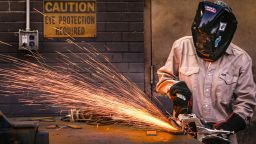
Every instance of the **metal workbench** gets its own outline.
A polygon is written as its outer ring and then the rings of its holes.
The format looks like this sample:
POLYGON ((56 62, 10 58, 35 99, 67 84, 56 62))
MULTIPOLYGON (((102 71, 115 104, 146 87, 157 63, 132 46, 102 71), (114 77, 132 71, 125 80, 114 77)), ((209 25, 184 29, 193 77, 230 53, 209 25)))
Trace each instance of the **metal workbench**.
POLYGON ((168 144, 200 144, 200 142, 190 136, 186 135, 174 135, 169 133, 163 132, 159 132, 154 136, 149 136, 146 134, 146 130, 142 130, 133 128, 127 126, 115 125, 106 125, 102 126, 98 125, 90 125, 83 123, 73 123, 67 122, 58 121, 54 122, 40 122, 39 130, 48 131, 49 133, 49 140, 50 144, 150 144, 163 144, 161 143, 168 144), (80 129, 74 129, 66 126, 70 124, 74 124, 82 127, 80 129), (59 127, 51 129, 46 128, 50 125, 56 125, 59 127))

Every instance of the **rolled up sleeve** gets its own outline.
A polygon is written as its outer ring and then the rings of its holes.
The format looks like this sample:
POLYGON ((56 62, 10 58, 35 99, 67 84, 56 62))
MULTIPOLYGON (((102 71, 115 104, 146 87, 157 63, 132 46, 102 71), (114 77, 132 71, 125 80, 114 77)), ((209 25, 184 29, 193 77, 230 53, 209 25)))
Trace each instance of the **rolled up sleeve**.
POLYGON ((177 82, 178 78, 178 71, 179 67, 178 58, 177 48, 179 47, 179 43, 177 40, 173 45, 171 51, 167 60, 164 66, 160 68, 157 72, 159 80, 156 86, 156 91, 161 94, 167 94, 168 96, 168 92, 171 86, 177 82))

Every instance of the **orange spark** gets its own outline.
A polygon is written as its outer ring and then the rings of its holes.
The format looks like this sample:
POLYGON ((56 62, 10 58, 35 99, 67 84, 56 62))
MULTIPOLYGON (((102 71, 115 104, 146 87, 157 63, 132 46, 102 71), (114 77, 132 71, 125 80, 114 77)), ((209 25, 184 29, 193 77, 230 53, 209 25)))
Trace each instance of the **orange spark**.
POLYGON ((5 44, 3 45, 14 46, 10 44, 3 41, 0 41, 0 43, 5 44))
POLYGON ((76 46, 76 53, 68 50, 69 53, 63 53, 57 52, 59 55, 59 61, 64 65, 60 66, 51 66, 44 63, 45 58, 41 57, 39 54, 33 53, 31 56, 35 58, 39 63, 37 64, 5 55, 0 55, 0 61, 6 62, 12 64, 12 67, 6 68, 0 68, 0 81, 2 85, 2 92, 12 95, 14 93, 19 96, 20 101, 25 102, 28 104, 45 103, 49 103, 53 106, 56 106, 68 108, 77 108, 88 111, 95 114, 110 117, 115 120, 119 120, 139 128, 154 129, 169 131, 177 131, 177 129, 170 124, 168 120, 157 107, 153 104, 151 102, 143 91, 138 88, 137 85, 117 71, 115 67, 110 63, 111 58, 97 51, 92 45, 88 44, 88 47, 82 47, 69 39, 65 41, 70 45, 76 46), (31 99, 24 97, 24 92, 28 92, 39 94, 31 99), (70 61, 74 59, 76 62, 70 61))
POLYGON ((20 99, 30 104, 36 103, 38 101, 68 108, 78 108, 86 110, 99 115, 110 116, 115 120, 120 120, 141 128, 152 128, 169 131, 174 131, 178 130, 168 123, 167 119, 158 109, 136 85, 136 84, 131 81, 120 73, 116 72, 115 68, 109 63, 102 63, 99 59, 107 61, 108 59, 100 53, 94 53, 88 48, 81 47, 69 40, 69 43, 74 44, 82 51, 87 54, 88 57, 84 58, 75 53, 70 52, 69 56, 59 52, 61 58, 67 65, 57 69, 48 66, 35 64, 27 61, 17 59, 9 56, 1 55, 1 60, 7 62, 11 62, 14 64, 14 68, 0 69, 1 82, 5 88, 7 93, 13 91, 21 90, 24 91, 35 91, 42 94, 32 100, 24 98, 20 94, 20 99), (73 69, 69 69, 68 72, 63 73, 62 69, 65 69, 68 64, 79 70, 87 70, 89 75, 83 75, 73 69), (76 64, 69 60, 70 57, 75 57, 82 63, 88 65, 84 68, 81 68, 76 64))

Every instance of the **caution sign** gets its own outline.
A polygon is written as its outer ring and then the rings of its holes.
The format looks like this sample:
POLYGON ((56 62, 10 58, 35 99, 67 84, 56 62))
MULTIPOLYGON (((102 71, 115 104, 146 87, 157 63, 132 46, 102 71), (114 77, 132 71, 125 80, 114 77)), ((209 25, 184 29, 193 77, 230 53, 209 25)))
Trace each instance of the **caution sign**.
POLYGON ((44 37, 96 37, 96 4, 95 0, 44 0, 44 37))

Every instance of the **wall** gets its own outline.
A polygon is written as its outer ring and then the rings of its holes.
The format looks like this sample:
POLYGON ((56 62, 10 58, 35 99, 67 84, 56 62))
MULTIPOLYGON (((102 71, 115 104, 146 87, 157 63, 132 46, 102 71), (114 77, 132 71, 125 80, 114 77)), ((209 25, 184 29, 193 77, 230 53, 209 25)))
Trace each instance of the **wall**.
MULTIPOLYGON (((119 72, 127 76, 131 79, 142 89, 144 89, 144 43, 143 16, 144 0, 96 0, 97 18, 97 37, 89 39, 83 38, 78 38, 75 40, 79 45, 84 46, 91 44, 103 53, 107 54, 113 64, 118 68, 119 72)), ((18 29, 25 29, 25 0, 7 0, 3 1, 0 1, 0 41, 10 44, 8 45, 0 43, 0 54, 11 55, 23 59, 32 60, 22 53, 17 51, 18 47, 18 29)), ((74 48, 69 45, 64 41, 67 39, 44 38, 42 33, 43 29, 43 15, 36 11, 37 10, 43 12, 43 0, 31 0, 31 30, 37 29, 40 33, 40 44, 39 53, 47 59, 46 64, 51 65, 60 65, 56 51, 61 52, 68 53, 67 49, 70 49, 76 52, 74 48)), ((17 97, 13 95, 8 95, 1 93, 0 104, 0 110, 9 116, 22 116, 55 115, 59 113, 59 109, 55 109, 40 103, 30 106, 26 106, 21 103, 19 103, 17 97)), ((0 63, 1 69, 10 66, 10 64, 0 63)))
MULTIPOLYGON (((152 60, 154 64, 159 65, 163 65, 168 55, 172 45, 175 40, 183 36, 187 35, 191 35, 191 25, 195 15, 195 11, 198 5, 199 0, 192 1, 186 0, 177 1, 173 0, 152 0, 152 41, 153 53, 152 60)), ((256 65, 256 57, 255 42, 256 24, 256 16, 255 18, 256 9, 254 8, 256 5, 256 1, 252 0, 246 0, 242 2, 234 0, 222 0, 229 4, 233 11, 236 16, 238 23, 238 27, 233 39, 233 43, 239 46, 246 51, 251 57, 253 61, 253 65, 256 65)), ((256 71, 254 71, 254 75, 256 76, 256 71)))

